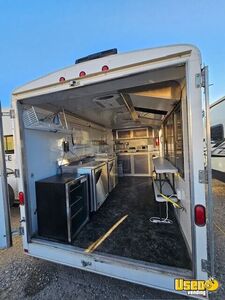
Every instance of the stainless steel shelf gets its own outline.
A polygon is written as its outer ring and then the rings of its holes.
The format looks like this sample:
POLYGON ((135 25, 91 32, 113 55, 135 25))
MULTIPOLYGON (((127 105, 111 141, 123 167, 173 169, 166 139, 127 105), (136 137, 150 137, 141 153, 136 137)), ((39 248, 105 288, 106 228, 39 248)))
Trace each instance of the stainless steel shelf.
POLYGON ((128 138, 121 138, 115 139, 115 141, 130 140, 135 140, 150 139, 154 139, 154 137, 152 136, 148 137, 142 137, 128 138))

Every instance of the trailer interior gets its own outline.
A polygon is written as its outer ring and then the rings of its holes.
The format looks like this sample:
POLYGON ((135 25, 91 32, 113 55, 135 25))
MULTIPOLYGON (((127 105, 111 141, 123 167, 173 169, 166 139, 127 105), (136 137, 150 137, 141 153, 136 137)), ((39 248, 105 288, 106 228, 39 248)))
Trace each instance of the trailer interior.
MULTIPOLYGON (((188 270, 192 268, 191 216, 188 165, 188 152, 187 115, 185 65, 181 64, 154 70, 92 84, 26 98, 17 102, 18 110, 21 117, 21 128, 23 143, 23 154, 26 159, 25 171, 27 186, 27 210, 30 222, 28 232, 30 241, 41 240, 52 242, 55 240, 40 236, 38 225, 38 215, 36 195, 36 182, 45 178, 58 174, 62 174, 62 165, 71 163, 90 162, 96 153, 100 154, 117 156, 117 170, 122 165, 120 156, 133 155, 137 152, 149 155, 149 170, 138 175, 134 172, 126 176, 124 169, 119 170, 118 182, 109 194, 103 204, 95 211, 89 213, 88 220, 68 246, 73 245, 77 249, 90 255, 98 254, 118 257, 147 265, 166 266, 188 270), (153 217, 159 217, 160 209, 163 217, 166 213, 166 205, 155 200, 152 172, 154 168, 153 161, 154 156, 166 157, 179 171, 175 176, 175 183, 176 195, 179 201, 179 208, 169 202, 168 207, 169 220, 173 220, 173 224, 160 224, 149 221, 153 217), (151 136, 147 138, 137 138, 132 141, 127 138, 117 139, 118 132, 133 131, 144 128, 151 132, 151 136), (33 156, 36 150, 38 155, 33 156)), ((60 220, 50 220, 51 226, 60 220)), ((135 166, 138 170, 138 159, 135 166)), ((144 164, 140 158, 139 163, 144 164)))

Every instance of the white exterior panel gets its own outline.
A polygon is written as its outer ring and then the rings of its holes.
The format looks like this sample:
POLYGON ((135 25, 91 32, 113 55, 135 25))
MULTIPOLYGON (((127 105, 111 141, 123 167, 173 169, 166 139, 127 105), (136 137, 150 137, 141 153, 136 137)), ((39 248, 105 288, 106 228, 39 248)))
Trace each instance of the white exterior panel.
MULTIPOLYGON (((175 293, 174 286, 175 278, 177 278, 177 271, 173 270, 173 268, 169 268, 164 267, 164 272, 159 270, 156 265, 152 265, 152 268, 147 265, 138 266, 130 261, 129 260, 112 257, 107 257, 96 254, 87 254, 77 250, 72 247, 68 247, 71 249, 63 249, 63 246, 55 247, 50 247, 42 243, 30 243, 28 250, 30 255, 65 265, 100 274, 111 277, 147 286, 158 289, 162 289, 171 292, 175 293)), ((180 277, 191 278, 189 273, 185 273, 180 270, 180 277)), ((180 294, 187 295, 186 292, 177 292, 180 294)))
POLYGON ((3 199, 4 195, 3 194, 2 187, 2 183, 1 181, 0 188, 0 249, 7 248, 8 246, 7 238, 6 234, 7 230, 7 222, 5 214, 6 209, 5 206, 3 199))
MULTIPOLYGON (((193 46, 183 44, 185 45, 164 46, 166 47, 155 48, 124 53, 109 56, 77 64, 71 66, 49 74, 38 79, 30 82, 14 90, 13 94, 16 95, 36 90, 45 86, 49 86, 53 85, 58 84, 60 77, 65 77, 66 81, 75 80, 73 79, 79 78, 80 71, 85 71, 87 75, 101 73, 101 77, 100 80, 103 81, 102 77, 108 76, 110 73, 102 73, 101 70, 102 66, 107 65, 111 71, 111 69, 118 70, 118 72, 121 72, 121 68, 126 67, 131 67, 140 69, 140 64, 148 61, 152 61, 158 67, 159 61, 166 59, 173 59, 179 55, 179 53, 183 53, 183 55, 190 53, 192 51, 199 52, 199 50, 193 46)), ((63 85, 61 84, 61 90, 63 85)), ((96 77, 95 80, 96 83, 96 77)))
MULTIPOLYGON (((196 87, 196 74, 201 74, 200 58, 190 59, 187 64, 187 92, 188 126, 189 144, 190 166, 190 181, 192 204, 192 225, 194 222, 194 205, 200 204, 206 207, 205 189, 205 185, 199 182, 199 171, 204 169, 204 148, 203 139, 204 135, 203 128, 202 112, 201 97, 201 87, 196 87)), ((200 227, 193 224, 192 227, 193 255, 193 262, 195 269, 195 279, 207 279, 207 273, 202 271, 202 259, 207 260, 207 226, 200 227)))

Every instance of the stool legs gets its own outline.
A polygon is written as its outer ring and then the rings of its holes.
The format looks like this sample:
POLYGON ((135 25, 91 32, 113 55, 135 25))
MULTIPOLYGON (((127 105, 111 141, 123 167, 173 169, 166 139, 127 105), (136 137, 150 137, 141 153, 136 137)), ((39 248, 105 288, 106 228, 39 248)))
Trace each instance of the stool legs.
POLYGON ((164 218, 162 218, 161 213, 161 204, 163 203, 159 203, 160 205, 160 217, 151 217, 149 220, 150 222, 155 223, 172 224, 173 222, 173 221, 169 219, 169 210, 168 203, 166 200, 166 217, 164 218))

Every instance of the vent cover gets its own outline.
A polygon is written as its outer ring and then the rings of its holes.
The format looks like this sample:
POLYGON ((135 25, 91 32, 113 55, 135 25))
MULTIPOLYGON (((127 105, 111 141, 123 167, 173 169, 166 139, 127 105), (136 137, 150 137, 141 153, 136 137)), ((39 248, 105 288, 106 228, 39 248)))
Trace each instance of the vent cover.
POLYGON ((104 109, 115 109, 119 108, 124 107, 124 103, 123 101, 118 94, 110 94, 112 95, 107 95, 99 97, 94 98, 93 101, 100 107, 104 109))

